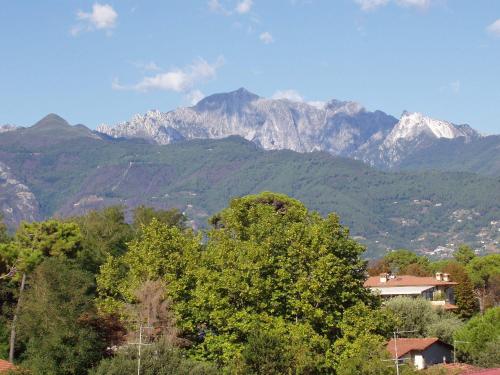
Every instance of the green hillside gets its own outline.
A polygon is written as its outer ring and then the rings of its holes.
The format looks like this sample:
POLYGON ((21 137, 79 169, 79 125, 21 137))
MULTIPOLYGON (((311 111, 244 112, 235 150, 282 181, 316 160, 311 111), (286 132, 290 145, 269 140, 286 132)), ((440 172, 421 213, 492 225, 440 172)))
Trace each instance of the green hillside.
POLYGON ((0 134, 0 161, 9 166, 16 177, 30 188, 38 200, 40 218, 56 215, 71 215, 112 204, 123 204, 129 206, 144 204, 163 208, 176 206, 186 212, 194 225, 204 226, 209 215, 225 207, 229 198, 267 190, 285 193, 301 200, 309 207, 325 214, 334 210, 357 237, 369 247, 368 255, 374 256, 389 247, 406 247, 414 249, 433 248, 451 243, 468 242, 479 247, 498 247, 498 229, 491 223, 499 220, 500 204, 500 178, 457 172, 391 173, 381 172, 353 160, 334 157, 325 153, 301 154, 289 151, 262 151, 253 144, 238 137, 216 140, 199 140, 164 146, 152 145, 147 143, 99 138, 88 129, 61 124, 56 127, 50 124, 0 134))

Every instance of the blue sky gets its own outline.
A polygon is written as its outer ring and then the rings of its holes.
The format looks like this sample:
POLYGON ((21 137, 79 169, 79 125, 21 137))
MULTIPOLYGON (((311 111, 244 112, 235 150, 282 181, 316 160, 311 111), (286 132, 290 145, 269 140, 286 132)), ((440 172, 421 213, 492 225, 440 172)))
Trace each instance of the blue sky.
POLYGON ((83 123, 92 128, 103 122, 114 123, 153 108, 167 111, 212 93, 234 90, 242 86, 262 96, 286 96, 308 101, 326 101, 333 98, 358 101, 371 110, 379 109, 398 117, 403 110, 418 111, 457 123, 468 123, 485 133, 500 133, 500 0, 245 0, 153 1, 42 1, 21 1, 2 1, 0 9, 0 123, 30 125, 49 112, 58 113, 72 123, 83 123))

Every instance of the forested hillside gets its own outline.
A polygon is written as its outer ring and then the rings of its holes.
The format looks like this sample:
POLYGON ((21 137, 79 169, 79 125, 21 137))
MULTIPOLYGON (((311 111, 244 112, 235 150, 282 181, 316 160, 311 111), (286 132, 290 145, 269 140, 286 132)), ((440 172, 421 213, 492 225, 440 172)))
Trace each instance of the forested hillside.
POLYGON ((5 177, 0 205, 7 223, 11 226, 23 219, 75 215, 109 205, 123 205, 133 207, 143 204, 159 208, 175 207, 185 212, 194 226, 205 226, 208 217, 222 208, 229 198, 267 190, 281 192, 302 200, 311 208, 324 214, 333 211, 339 213, 344 223, 359 240, 368 245, 368 255, 373 256, 388 248, 406 247, 417 249, 464 242, 487 249, 497 245, 499 233, 496 226, 500 209, 500 178, 457 172, 393 173, 380 172, 359 162, 316 152, 303 154, 290 151, 263 151, 252 143, 236 137, 219 140, 198 140, 161 146, 138 141, 112 140, 99 136, 82 126, 72 127, 56 116, 49 116, 33 127, 0 134, 0 163, 8 168, 9 177, 5 177))

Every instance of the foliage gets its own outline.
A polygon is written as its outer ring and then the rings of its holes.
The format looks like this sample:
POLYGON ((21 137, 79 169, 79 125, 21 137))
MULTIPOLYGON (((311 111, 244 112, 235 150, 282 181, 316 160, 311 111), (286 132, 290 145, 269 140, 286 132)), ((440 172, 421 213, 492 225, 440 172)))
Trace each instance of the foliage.
POLYGON ((127 242, 132 240, 133 234, 132 228, 126 223, 123 206, 111 206, 98 211, 92 211, 82 216, 69 219, 78 224, 82 237, 82 244, 83 250, 80 256, 86 269, 96 272, 101 264, 105 262, 108 256, 118 256, 124 254, 127 249, 127 242))
POLYGON ((344 310, 360 301, 370 302, 371 296, 363 286, 364 276, 364 263, 359 257, 364 248, 349 238, 348 231, 339 224, 338 218, 334 215, 323 218, 315 213, 310 213, 300 202, 283 195, 271 193, 260 194, 232 200, 230 206, 211 219, 213 228, 209 233, 209 239, 196 274, 197 280, 191 301, 185 310, 179 311, 184 321, 191 324, 183 326, 195 336, 200 325, 206 325, 205 332, 217 332, 218 340, 206 340, 201 348, 203 356, 223 358, 231 352, 238 353, 241 342, 251 331, 252 322, 264 321, 271 317, 281 317, 287 322, 298 322, 309 325, 320 335, 332 340, 337 336, 337 326, 344 310))
POLYGON ((458 248, 453 254, 453 256, 457 262, 465 266, 466 265, 475 257, 475 254, 472 248, 464 244, 460 244, 458 248))
POLYGON ((253 374, 283 374, 287 373, 300 374, 319 374, 325 366, 325 354, 329 345, 328 340, 317 335, 308 324, 294 323, 287 323, 278 318, 255 327, 249 334, 240 356, 236 357, 226 368, 226 372, 230 373, 253 374))
POLYGON ((454 262, 450 262, 443 268, 443 272, 449 273, 451 276, 451 280, 457 282, 459 285, 454 286, 455 302, 458 308, 457 313, 463 318, 467 319, 473 316, 478 310, 478 305, 477 300, 474 294, 473 286, 465 268, 461 263, 454 262))
POLYGON ((37 374, 85 374, 87 369, 96 363, 103 355, 107 344, 92 327, 86 326, 80 319, 83 314, 91 311, 94 285, 92 275, 79 269, 67 261, 52 258, 47 259, 36 268, 28 290, 21 300, 21 311, 18 324, 20 337, 26 346, 23 365, 37 374))
POLYGON ((7 227, 3 220, 3 216, 1 212, 0 213, 0 244, 6 243, 10 241, 10 238, 7 227))
POLYGON ((371 276, 377 276, 383 273, 390 273, 391 271, 390 265, 388 261, 384 258, 379 258, 381 259, 371 260, 369 261, 367 271, 370 277, 371 276))
POLYGON ((371 335, 358 336, 355 341, 350 344, 348 350, 345 350, 338 358, 338 363, 336 370, 336 375, 350 375, 354 374, 365 375, 394 375, 394 370, 390 365, 390 355, 386 348, 385 343, 379 336, 371 335))
POLYGON ((394 313, 399 319, 399 325, 398 329, 401 331, 414 331, 408 334, 409 337, 425 337, 428 326, 436 322, 438 318, 437 312, 433 309, 431 304, 426 300, 422 298, 415 298, 399 296, 391 299, 385 304, 385 308, 394 313))
POLYGON ((92 134, 76 134, 76 128, 68 127, 48 136, 33 128, 4 133, 0 137, 1 158, 15 173, 17 178, 31 188, 40 204, 40 214, 44 219, 57 213, 66 214, 83 213, 90 208, 123 202, 131 206, 138 204, 152 205, 158 208, 168 206, 185 207, 192 204, 190 214, 200 227, 206 222, 206 217, 224 208, 229 198, 266 190, 281 192, 301 200, 311 208, 325 215, 333 210, 339 214, 344 224, 351 227, 353 236, 364 236, 370 257, 378 256, 386 247, 421 246, 435 249, 445 238, 450 239, 458 236, 462 242, 479 243, 475 233, 498 217, 500 197, 500 180, 469 173, 446 172, 390 173, 380 172, 356 161, 333 157, 325 153, 311 153, 301 154, 288 151, 265 151, 239 137, 216 140, 197 140, 162 146, 152 145, 136 140, 126 141, 122 140, 98 139, 92 134), (452 214, 458 210, 474 210, 482 214, 459 224, 452 214), (90 192, 104 200, 97 203, 72 205, 90 192), (416 224, 410 227, 394 221, 403 217, 416 224), (132 164, 132 168, 126 178, 122 177, 132 164), (413 241, 421 236, 426 238, 422 241, 413 241), (434 208, 435 203, 443 203, 439 208, 434 208), (419 206, 413 202, 420 199, 419 206))
POLYGON ((150 224, 144 227, 137 238, 130 242, 128 251, 123 256, 117 257, 109 256, 106 262, 102 265, 100 273, 97 277, 97 284, 99 295, 98 305, 102 311, 123 313, 126 305, 135 301, 135 293, 145 281, 162 279, 169 287, 169 291, 172 296, 178 295, 179 299, 186 294, 191 286, 187 280, 183 278, 186 268, 200 256, 201 246, 201 236, 196 236, 190 231, 184 231, 176 227, 168 226, 153 218, 150 224))
POLYGON ((465 324, 458 317, 452 313, 445 312, 441 312, 436 320, 428 325, 426 328, 426 337, 437 337, 444 342, 453 345, 453 334, 465 324))
POLYGON ((161 223, 165 224, 169 226, 176 226, 181 229, 185 227, 186 216, 177 209, 176 208, 168 210, 155 209, 151 207, 147 207, 142 205, 135 208, 133 212, 133 226, 136 230, 140 230, 142 226, 146 226, 150 224, 154 217, 161 223))
MULTIPOLYGON (((161 341, 142 348, 141 359, 141 375, 211 375, 219 374, 217 368, 206 362, 200 362, 185 358, 182 352, 165 342, 161 341)), ((92 375, 114 375, 133 374, 137 372, 137 347, 125 347, 119 349, 115 356, 112 358, 101 361, 97 367, 89 373, 92 375)))
POLYGON ((3 252, 2 257, 9 260, 21 272, 30 272, 47 257, 54 257, 74 259, 78 257, 81 253, 82 247, 82 239, 81 234, 77 225, 73 223, 66 223, 51 219, 43 222, 34 222, 32 223, 22 222, 19 227, 12 242, 2 249, 3 252))
POLYGON ((429 261, 426 257, 417 255, 413 252, 405 249, 400 249, 388 253, 383 257, 388 264, 392 272, 399 274, 415 274, 415 276, 427 276, 430 274, 429 261))
POLYGON ((211 218, 213 229, 209 232, 206 247, 200 246, 201 238, 175 227, 169 227, 155 219, 141 231, 138 239, 131 242, 127 254, 118 258, 110 258, 102 267, 98 277, 99 305, 102 311, 123 311, 126 304, 134 301, 134 292, 144 281, 162 279, 165 283, 167 292, 178 318, 178 323, 185 336, 195 343, 191 351, 198 358, 212 359, 225 366, 241 355, 245 342, 256 326, 271 327, 276 326, 276 319, 282 319, 285 325, 295 323, 288 329, 310 339, 309 346, 317 342, 333 340, 338 336, 338 324, 344 310, 360 301, 372 304, 374 299, 363 286, 365 265, 360 256, 364 249, 349 237, 348 231, 339 224, 338 216, 333 215, 323 218, 318 214, 309 212, 300 202, 280 194, 263 193, 233 200, 228 208, 211 218))
POLYGON ((469 275, 480 301, 482 311, 488 307, 497 305, 500 301, 500 297, 498 291, 500 288, 500 254, 490 254, 472 259, 466 267, 469 275))
POLYGON ((457 354, 461 360, 474 363, 479 366, 492 367, 496 367, 500 366, 500 356, 498 356, 500 344, 500 307, 495 307, 487 310, 484 315, 478 315, 474 317, 469 321, 459 330, 454 334, 454 339, 461 342, 456 345, 457 354))

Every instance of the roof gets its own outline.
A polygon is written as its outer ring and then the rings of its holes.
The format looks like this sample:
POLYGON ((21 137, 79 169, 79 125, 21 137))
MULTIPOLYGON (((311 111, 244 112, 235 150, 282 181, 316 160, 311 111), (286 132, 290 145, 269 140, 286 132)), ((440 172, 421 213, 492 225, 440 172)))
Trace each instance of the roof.
POLYGON ((11 369, 15 369, 15 367, 12 363, 2 359, 0 359, 0 372, 3 372, 11 369))
MULTIPOLYGON (((451 347, 450 345, 444 343, 437 338, 433 337, 434 338, 397 338, 397 359, 411 351, 422 351, 433 345, 437 343, 451 347)), ((391 354, 394 358, 396 355, 395 339, 391 339, 387 345, 387 349, 391 354)))
POLYGON ((470 372, 466 372, 462 375, 500 375, 500 368, 492 368, 488 369, 478 370, 473 370, 470 372))
POLYGON ((473 366, 473 365, 462 363, 447 363, 445 364, 440 364, 434 365, 430 367, 428 372, 424 371, 423 373, 427 373, 432 374, 438 373, 437 371, 435 372, 432 370, 438 370, 444 375, 463 375, 472 373, 475 371, 481 371, 484 369, 473 366))
POLYGON ((409 275, 400 275, 393 278, 389 278, 386 282, 380 282, 380 276, 372 276, 367 279, 364 284, 365 287, 391 287, 414 286, 435 286, 442 285, 446 286, 457 285, 457 282, 445 281, 440 281, 433 277, 421 277, 409 275))
POLYGON ((423 292, 428 289, 433 288, 433 286, 410 286, 398 287, 394 287, 388 286, 390 287, 375 287, 371 288, 371 289, 380 293, 380 295, 419 295, 423 292))

